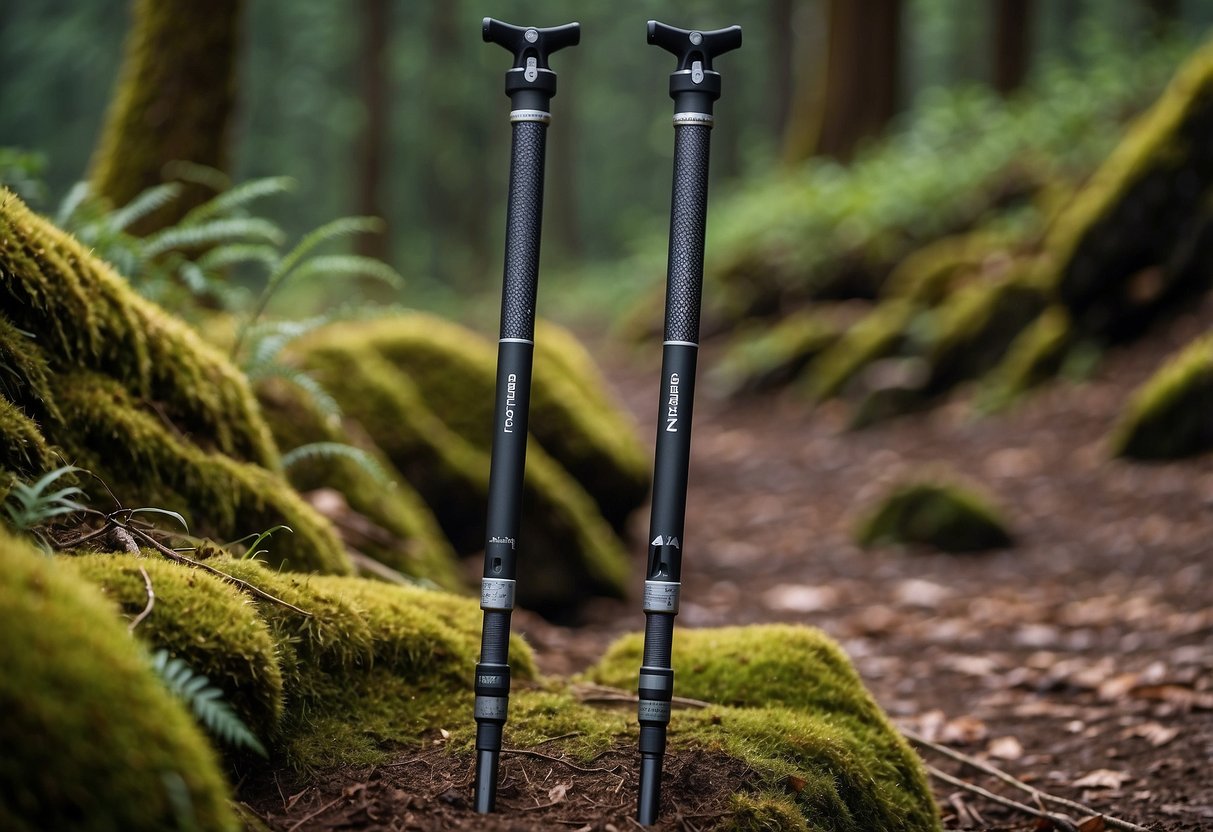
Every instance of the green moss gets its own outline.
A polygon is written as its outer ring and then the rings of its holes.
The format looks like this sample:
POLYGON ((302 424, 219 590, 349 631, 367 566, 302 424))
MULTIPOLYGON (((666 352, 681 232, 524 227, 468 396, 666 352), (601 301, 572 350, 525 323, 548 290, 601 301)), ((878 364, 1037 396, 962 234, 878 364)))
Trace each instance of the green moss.
POLYGON ((144 411, 118 382, 98 375, 75 373, 56 377, 56 400, 63 411, 64 429, 60 443, 80 464, 97 474, 127 507, 150 506, 178 511, 192 522, 192 531, 226 541, 285 522, 294 532, 277 534, 266 544, 273 561, 303 571, 349 572, 350 564, 330 524, 305 504, 281 477, 267 470, 217 453, 204 451, 169 429, 154 413, 144 411))
POLYGON ((793 799, 785 795, 766 794, 755 796, 747 794, 736 794, 732 802, 732 815, 721 828, 725 832, 811 832, 804 817, 800 812, 793 799))
POLYGON ((993 259, 1010 260, 1010 255, 1006 249, 1011 241, 1006 234, 984 229, 963 234, 948 236, 930 242, 906 256, 891 272, 882 289, 882 298, 902 298, 933 307, 945 300, 952 292, 982 273, 983 267, 993 259))
POLYGON ((757 327, 741 333, 731 341, 713 372, 713 381, 727 396, 756 392, 778 387, 796 378, 810 362, 840 338, 840 327, 824 319, 815 307, 790 315, 769 327, 757 327))
POLYGON ((1135 392, 1112 434, 1111 444, 1114 454, 1145 459, 1171 459, 1199 454, 1213 449, 1213 333, 1198 338, 1169 359, 1150 379, 1135 392))
MULTIPOLYGON (((768 817, 786 817, 792 805, 812 830, 936 830, 940 825, 920 761, 882 713, 837 645, 818 630, 782 625, 712 630, 676 630, 672 659, 678 694, 729 707, 676 712, 669 731, 673 748, 713 747, 742 761, 756 773, 748 794, 737 802, 734 823, 743 830, 768 817)), ((642 657, 642 635, 634 634, 617 641, 588 675, 599 683, 631 688, 642 657)))
POLYGON ((991 371, 981 396, 985 409, 997 409, 1005 406, 1032 388, 1055 376, 1062 367, 1072 342, 1070 320, 1063 307, 1053 304, 1014 339, 1008 349, 1005 358, 991 371))
POLYGON ((147 657, 117 619, 111 606, 57 563, 0 532, 0 658, 6 671, 0 675, 0 746, 6 750, 0 757, 0 827, 18 832, 52 829, 103 830, 234 830, 238 827, 227 800, 229 792, 215 755, 189 715, 156 678, 147 657))
POLYGON ((140 297, 110 267, 90 254, 78 242, 26 208, 10 191, 0 189, 0 304, 9 327, 0 329, 0 339, 11 345, 11 327, 28 334, 17 348, 25 353, 35 348, 51 374, 86 369, 114 378, 136 398, 155 407, 159 417, 203 448, 268 467, 275 467, 279 456, 245 379, 226 358, 204 343, 191 328, 140 297))
POLYGON ((198 569, 186 569, 155 556, 138 558, 127 555, 91 555, 63 559, 80 576, 94 584, 130 618, 137 616, 148 603, 146 585, 140 569, 146 570, 155 596, 150 614, 138 624, 136 634, 153 649, 165 649, 224 691, 225 699, 258 734, 271 733, 282 715, 283 681, 275 643, 264 620, 257 613, 250 597, 230 584, 198 569))
MULTIPOLYGON (((319 342, 307 352, 308 364, 341 404, 345 413, 355 420, 424 499, 458 552, 473 552, 484 548, 489 452, 464 439, 433 412, 412 379, 367 344, 319 342)), ((587 494, 537 445, 529 446, 523 500, 524 549, 533 579, 519 583, 519 602, 526 606, 557 613, 571 611, 589 594, 622 595, 627 574, 627 559, 620 543, 587 494)))
POLYGON ((1006 525, 993 505, 973 490, 941 481, 908 482, 897 487, 860 521, 856 529, 856 539, 863 546, 909 543, 927 545, 947 552, 965 552, 1007 547, 1013 542, 1006 525))
MULTIPOLYGON (((133 12, 133 27, 127 39, 122 67, 89 175, 95 192, 121 206, 145 189, 162 181, 162 167, 173 161, 186 161, 226 170, 229 162, 228 126, 236 100, 236 59, 240 45, 239 26, 243 0, 223 0, 194 7, 172 8, 154 0, 136 0, 133 12)), ((182 201, 159 212, 137 226, 142 233, 171 224, 206 195, 196 187, 189 190, 182 201)))
POLYGON ((891 300, 878 305, 865 317, 852 327, 831 347, 826 350, 810 364, 806 377, 808 391, 816 400, 824 400, 838 394, 863 368, 873 361, 894 353, 906 338, 906 332, 917 310, 915 304, 901 300, 891 300))
POLYGON ((281 447, 291 449, 315 442, 343 442, 361 448, 391 480, 387 483, 355 461, 344 457, 322 457, 300 461, 286 472, 291 482, 300 492, 329 487, 341 493, 353 511, 364 517, 370 528, 351 524, 341 530, 348 543, 377 561, 410 576, 453 591, 463 586, 457 567, 455 553, 424 500, 356 424, 337 425, 320 413, 298 389, 281 382, 270 381, 259 384, 256 391, 265 417, 281 447))
MULTIPOLYGON (((536 348, 531 391, 529 430, 541 447, 593 497, 603 515, 620 529, 629 514, 644 501, 648 488, 648 462, 635 436, 635 427, 617 406, 600 397, 588 403, 581 392, 585 386, 605 387, 604 380, 572 336, 550 324, 538 333, 555 339, 551 347, 536 348), (553 355, 561 350, 566 354, 553 361, 553 355)), ((373 348, 412 380, 429 406, 454 432, 477 448, 487 451, 491 448, 497 351, 491 343, 476 333, 444 319, 422 313, 409 313, 372 322, 333 328, 319 338, 322 343, 373 348)))
POLYGON ((22 410, 4 398, 0 396, 0 472, 26 479, 54 467, 54 455, 34 422, 26 416, 22 410))
POLYGON ((1207 151, 1213 143, 1213 47, 1213 43, 1200 49, 1179 72, 1155 105, 1135 122, 1128 134, 1054 223, 1046 241, 1052 279, 1078 330, 1085 336, 1116 337, 1135 332, 1165 305, 1181 294, 1208 288, 1210 271, 1206 260, 1195 285, 1183 279, 1183 273, 1171 267, 1173 253, 1200 236, 1208 221, 1206 195, 1213 180, 1213 155, 1207 151), (1153 270, 1148 282, 1141 278, 1153 270))

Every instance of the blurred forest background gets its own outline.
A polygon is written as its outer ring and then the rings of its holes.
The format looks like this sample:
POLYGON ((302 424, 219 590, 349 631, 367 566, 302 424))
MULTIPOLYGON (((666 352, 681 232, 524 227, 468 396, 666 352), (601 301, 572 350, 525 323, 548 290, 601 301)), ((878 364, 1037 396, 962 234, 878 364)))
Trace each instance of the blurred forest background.
MULTIPOLYGON (((660 278, 672 146, 666 85, 669 56, 644 44, 643 21, 655 16, 679 25, 743 25, 746 47, 721 63, 725 84, 713 150, 714 202, 756 179, 775 177, 817 152, 845 161, 871 147, 872 136, 912 132, 916 125, 981 133, 984 121, 1004 134, 987 152, 994 155, 1016 141, 992 97, 1009 95, 1022 111, 1071 99, 1080 83, 1118 118, 1151 100, 1198 33, 1213 22, 1213 3, 1175 0, 861 0, 698 0, 673 6, 636 0, 604 4, 470 0, 423 3, 258 0, 247 5, 238 55, 239 91, 230 141, 234 179, 285 174, 298 182, 294 194, 264 209, 293 236, 336 215, 373 214, 385 217, 390 232, 359 243, 408 277, 407 303, 451 310, 471 293, 494 297, 499 274, 509 133, 502 84, 506 54, 481 42, 478 21, 485 15, 549 25, 577 17, 583 24, 583 43, 553 61, 560 79, 549 151, 547 207, 544 235, 545 279, 560 285, 542 293, 543 312, 600 320, 604 302, 616 310, 660 278), (585 265, 618 263, 639 250, 649 258, 586 275, 585 265), (571 287, 558 276, 575 269, 582 275, 571 287)), ((129 3, 0 0, 0 28, 6 48, 0 58, 0 144, 34 152, 39 177, 45 180, 44 211, 85 175, 116 77, 130 14, 129 3)), ((1057 142, 1096 161, 1115 143, 1116 134, 1079 122, 1085 134, 1057 142)), ((935 153, 922 163, 947 166, 947 153, 935 153)), ((1043 119, 1019 119, 1023 130, 1034 130, 1043 119)), ((714 213, 710 235, 730 218, 714 213)))

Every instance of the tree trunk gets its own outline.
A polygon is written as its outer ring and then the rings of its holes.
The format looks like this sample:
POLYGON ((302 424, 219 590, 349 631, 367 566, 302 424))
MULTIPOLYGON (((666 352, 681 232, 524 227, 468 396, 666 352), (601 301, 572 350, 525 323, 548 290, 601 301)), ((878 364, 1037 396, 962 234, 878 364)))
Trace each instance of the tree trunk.
MULTIPOLYGON (((162 170, 168 162, 189 161, 226 171, 230 163, 228 135, 236 94, 236 67, 243 0, 167 3, 162 0, 134 0, 132 28, 127 39, 119 78, 92 161, 89 178, 95 193, 117 206, 125 204, 145 189, 164 181, 162 170)), ((188 186, 182 198, 145 218, 132 229, 145 234, 176 222, 188 210, 213 194, 206 187, 188 186)))
POLYGON ((796 47, 794 33, 796 6, 795 0, 772 0, 770 5, 771 49, 772 90, 774 94, 773 121, 773 135, 778 136, 785 133, 790 119, 794 95, 796 47))
MULTIPOLYGON (((364 112, 364 124, 358 141, 356 211, 359 215, 385 217, 381 185, 387 175, 386 139, 389 125, 389 81, 386 62, 388 53, 389 0, 361 0, 362 44, 358 68, 360 89, 364 112)), ((355 245, 357 253, 383 260, 390 260, 390 236, 386 225, 383 233, 357 235, 355 245)))
POLYGON ((1027 74, 1031 45, 1031 35, 1034 17, 1034 0, 996 0, 994 15, 994 52, 993 85, 1003 96, 1011 93, 1021 86, 1027 74))
POLYGON ((1150 28, 1156 36, 1165 35, 1172 30, 1181 17, 1181 0, 1143 0, 1150 18, 1150 28))
MULTIPOLYGON (((791 122, 784 153, 791 161, 799 161, 815 153, 834 157, 842 161, 849 160, 863 139, 879 134, 896 111, 900 42, 901 0, 830 0, 828 7, 828 40, 824 83, 815 118, 802 114, 791 122)), ((798 97, 814 97, 816 92, 802 84, 798 97)))

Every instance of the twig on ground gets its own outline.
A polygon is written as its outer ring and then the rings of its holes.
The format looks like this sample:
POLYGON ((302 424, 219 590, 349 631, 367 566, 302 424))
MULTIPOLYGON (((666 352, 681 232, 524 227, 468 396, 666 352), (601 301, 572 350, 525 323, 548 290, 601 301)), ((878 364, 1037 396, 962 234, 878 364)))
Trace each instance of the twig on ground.
POLYGON ((347 797, 343 794, 300 819, 288 828, 287 832, 294 832, 308 822, 325 813, 347 797))
MULTIPOLYGON (((588 703, 633 703, 638 702, 638 695, 627 691, 606 686, 590 684, 578 684, 572 689, 579 702, 588 703)), ((671 700, 671 704, 677 706, 700 709, 713 707, 712 703, 701 700, 675 696, 671 700)))
POLYGON ((582 735, 583 732, 579 731, 574 731, 564 734, 547 738, 535 743, 534 747, 557 741, 582 735))
POLYGON ((155 601, 155 595, 152 583, 150 577, 145 568, 141 565, 139 570, 144 580, 147 600, 145 607, 128 625, 128 631, 133 632, 136 627, 151 614, 155 601))
POLYGON ((927 739, 911 730, 902 728, 901 733, 914 743, 923 746, 952 759, 969 765, 1013 787, 1025 792, 1042 804, 1049 803, 1092 816, 1100 816, 1108 827, 1126 832, 1149 832, 1148 828, 1102 813, 1087 805, 1043 791, 980 759, 927 739))
POLYGON ((956 787, 1005 806, 1025 813, 1035 817, 1047 819, 1065 832, 1078 832, 1077 827, 1071 819, 1066 816, 1035 808, 995 793, 951 775, 929 764, 924 765, 931 776, 956 787))
POLYGON ((306 617, 312 617, 311 613, 273 595, 248 582, 231 575, 207 564, 176 552, 158 541, 145 531, 132 526, 127 526, 128 531, 152 547, 163 556, 175 562, 197 568, 210 573, 261 599, 284 607, 306 617))
POLYGON ((511 754, 524 755, 547 760, 559 763, 574 770, 586 773, 591 773, 600 772, 613 774, 617 771, 618 765, 611 769, 600 767, 589 768, 580 766, 561 758, 528 749, 516 749, 502 748, 501 754, 511 754))

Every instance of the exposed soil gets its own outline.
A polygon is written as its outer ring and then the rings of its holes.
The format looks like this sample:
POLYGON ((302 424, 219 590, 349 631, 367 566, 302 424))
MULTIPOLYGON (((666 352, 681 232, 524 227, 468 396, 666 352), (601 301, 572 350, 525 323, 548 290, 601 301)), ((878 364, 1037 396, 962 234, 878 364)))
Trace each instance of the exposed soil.
MULTIPOLYGON (((712 401, 704 379, 696 412, 680 626, 696 627, 792 620, 819 626, 841 642, 881 703, 903 727, 984 759, 1041 789, 1162 831, 1213 830, 1213 456, 1150 466, 1109 459, 1103 442, 1127 398, 1167 354, 1213 324, 1213 303, 1206 304, 1131 347, 1110 352, 1095 378, 1083 384, 1058 382, 1007 413, 978 418, 962 396, 938 409, 856 433, 844 431, 845 414, 833 405, 812 410, 789 393, 737 402, 712 401), (895 479, 926 464, 943 464, 982 484, 1011 517, 1017 545, 1003 552, 959 556, 904 549, 861 550, 850 539, 855 520, 895 479)), ((338 772, 289 803, 292 790, 247 789, 253 806, 276 829, 627 829, 634 799, 634 753, 628 746, 611 751, 584 773, 554 760, 514 757, 507 761, 501 816, 487 821, 467 812, 471 760, 434 753, 392 769, 338 772), (552 807, 551 787, 570 786, 552 807)), ((547 672, 568 674, 591 663, 615 635, 644 625, 637 604, 598 603, 578 629, 555 627, 522 613, 516 618, 547 672)), ((668 828, 709 829, 719 817, 737 763, 701 755, 672 761, 668 828)), ((1037 820, 938 782, 936 792, 948 829, 1033 830, 1037 820)), ((657 368, 607 354, 606 361, 620 395, 649 433, 657 368)), ((927 762, 989 789, 1032 803, 991 777, 925 751, 927 762)), ((638 563, 648 516, 639 511, 634 526, 638 563)))

